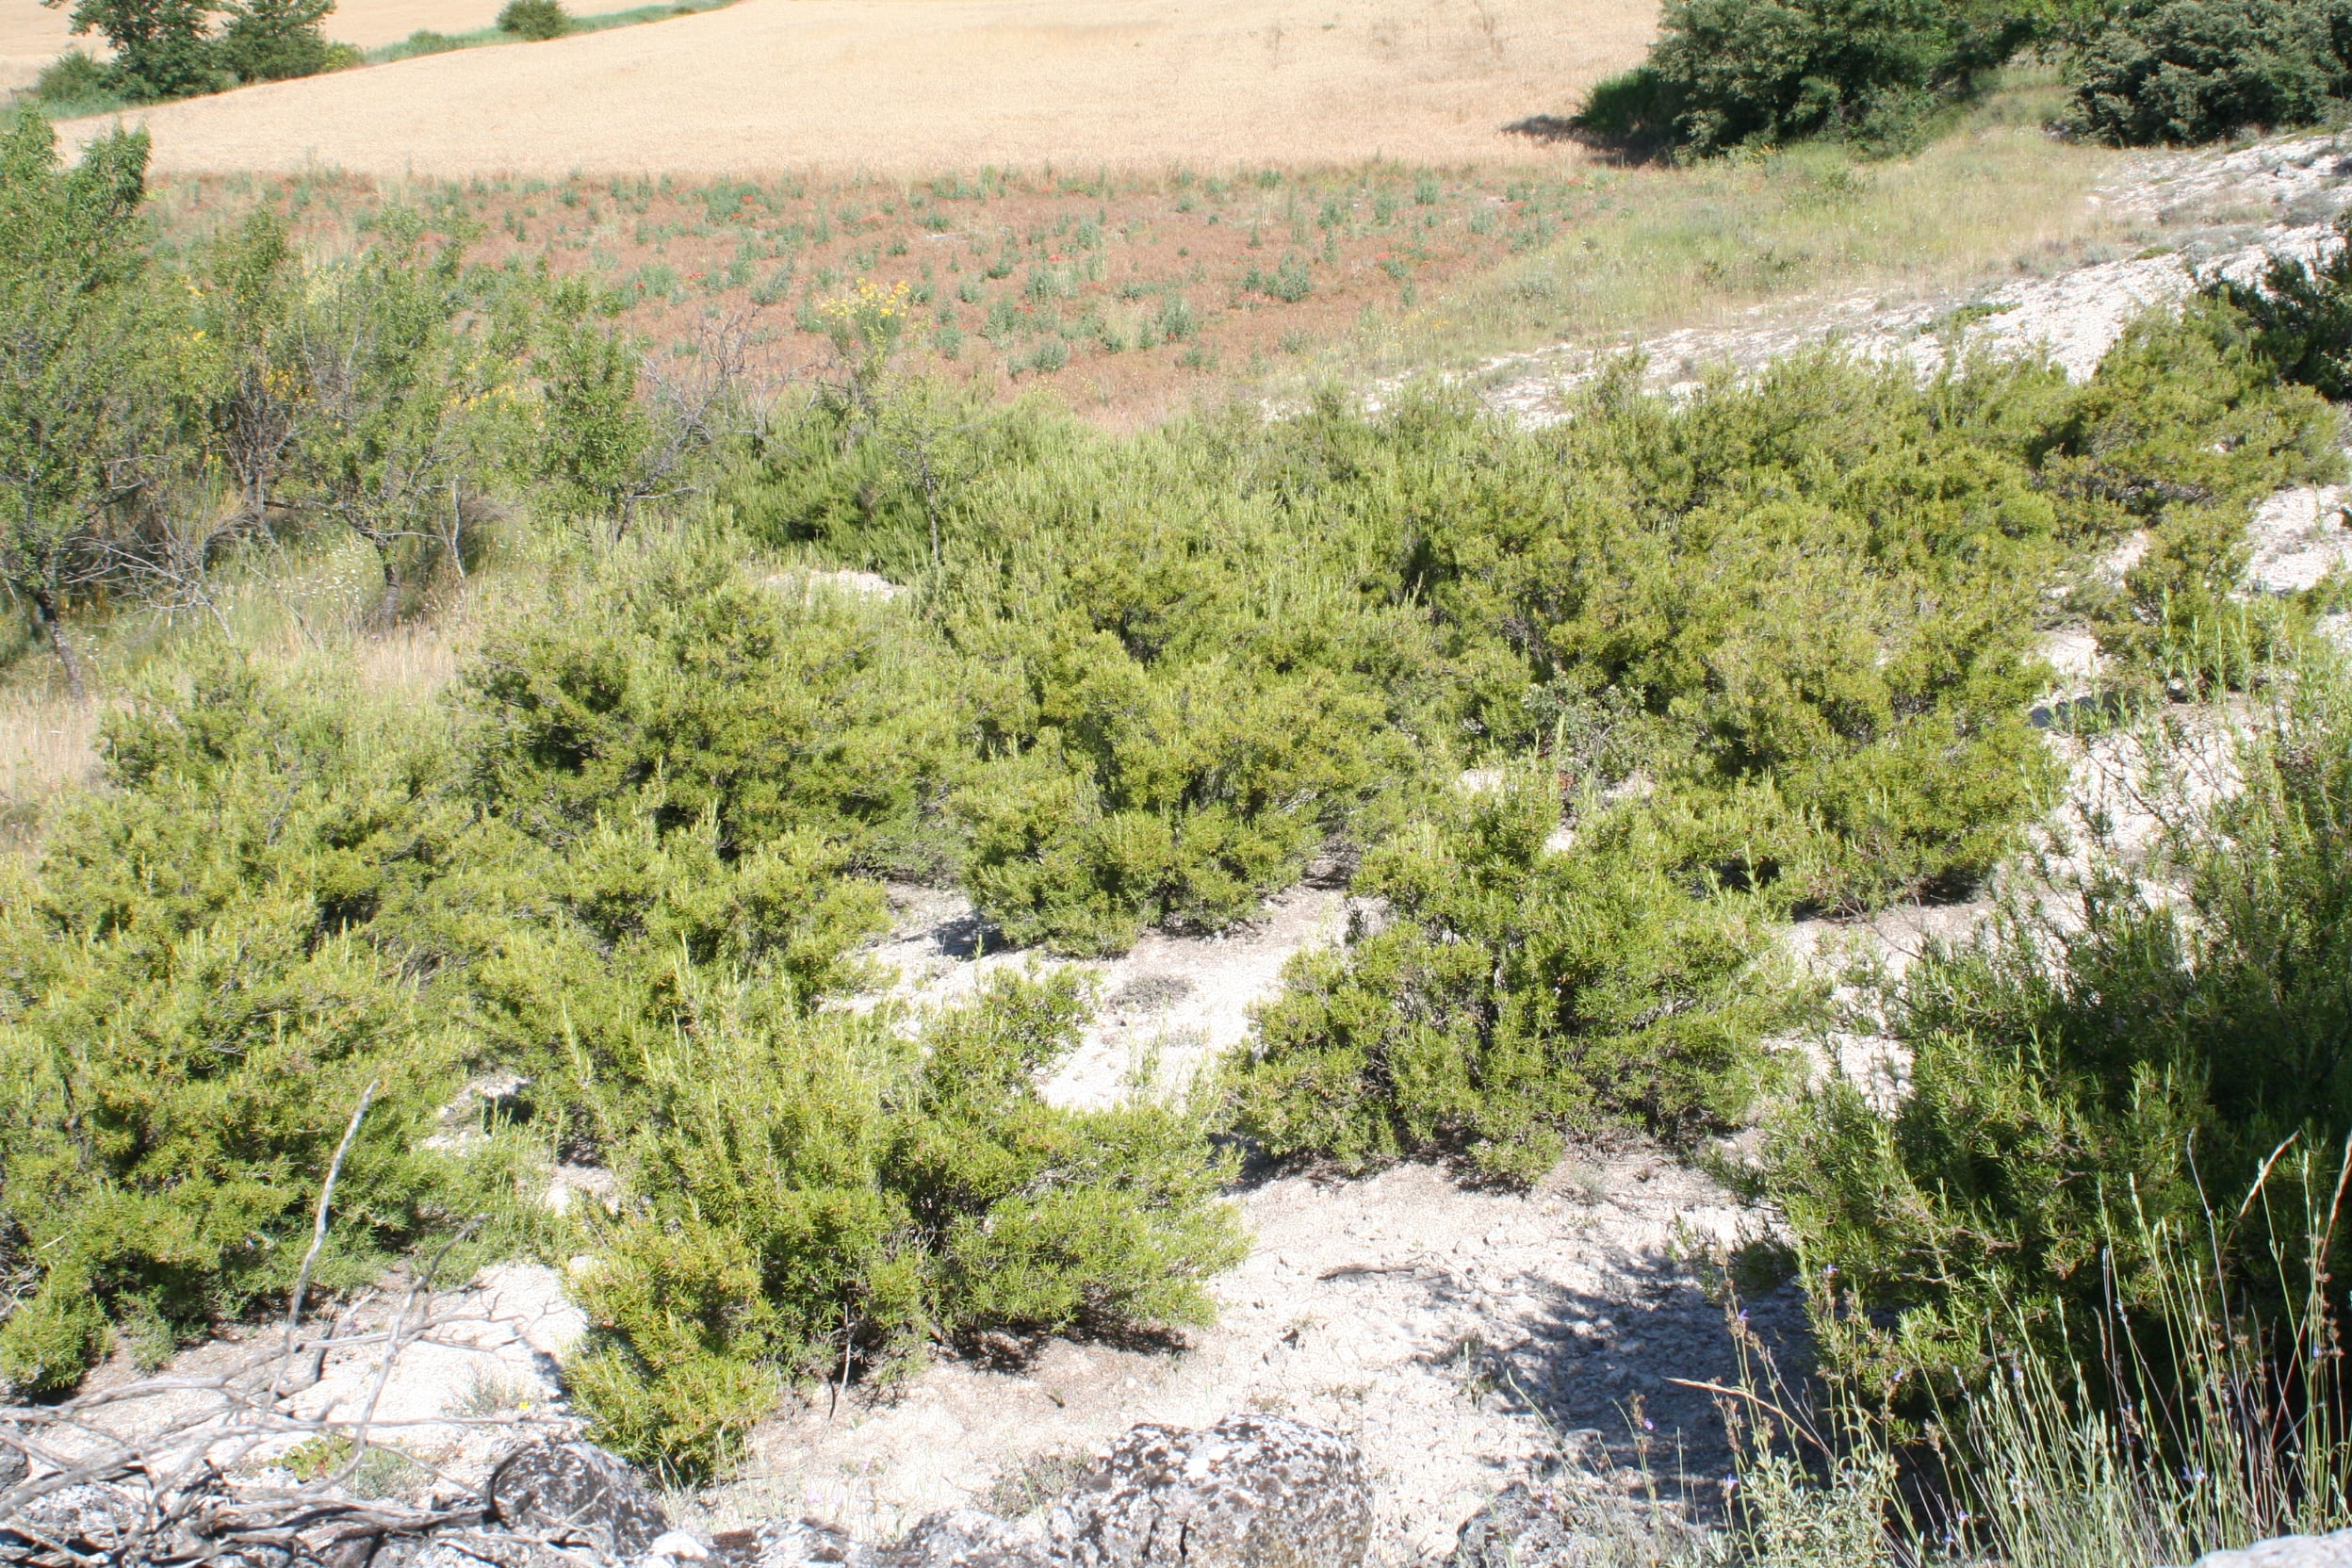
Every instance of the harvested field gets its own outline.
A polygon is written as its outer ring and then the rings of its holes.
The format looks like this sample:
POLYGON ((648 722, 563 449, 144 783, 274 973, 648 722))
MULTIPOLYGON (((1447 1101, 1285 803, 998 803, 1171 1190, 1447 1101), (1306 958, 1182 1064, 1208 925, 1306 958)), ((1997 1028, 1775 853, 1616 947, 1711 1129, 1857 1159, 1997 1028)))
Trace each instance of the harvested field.
POLYGON ((31 84, 42 67, 73 42, 66 13, 24 0, 0 9, 0 91, 31 84))
MULTIPOLYGON (((287 171, 320 166, 381 174, 669 171, 703 174, 792 168, 903 172, 1011 165, 1075 171, 1348 165, 1382 157, 1426 163, 1579 158, 1580 153, 1505 132, 1506 124, 1569 107, 1592 80, 1639 60, 1654 28, 1650 0, 745 0, 726 9, 552 42, 466 51, 159 106, 130 116, 154 129, 157 169, 287 171)), ((330 31, 356 38, 343 17, 330 31)))

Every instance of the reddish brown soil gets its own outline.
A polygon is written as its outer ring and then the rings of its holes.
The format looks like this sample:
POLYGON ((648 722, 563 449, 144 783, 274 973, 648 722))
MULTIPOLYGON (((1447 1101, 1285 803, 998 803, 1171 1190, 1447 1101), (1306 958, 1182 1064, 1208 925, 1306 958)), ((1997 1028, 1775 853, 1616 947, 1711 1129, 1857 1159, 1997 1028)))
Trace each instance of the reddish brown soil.
POLYGON ((191 237, 265 194, 299 212, 312 246, 328 252, 356 242, 368 214, 395 198, 421 206, 440 234, 473 235, 472 255, 488 264, 518 259, 593 276, 658 355, 686 351, 705 322, 754 310, 754 365, 773 382, 822 368, 831 356, 819 308, 863 280, 907 286, 914 315, 903 361, 1012 392, 1042 384, 1104 424, 1132 425, 1252 384, 1468 273, 1553 238, 1589 210, 1609 175, 1590 169, 1427 172, 1386 166, 1361 171, 1157 180, 969 174, 931 181, 476 181, 389 190, 351 176, 326 181, 183 180, 162 192, 168 228, 191 237))

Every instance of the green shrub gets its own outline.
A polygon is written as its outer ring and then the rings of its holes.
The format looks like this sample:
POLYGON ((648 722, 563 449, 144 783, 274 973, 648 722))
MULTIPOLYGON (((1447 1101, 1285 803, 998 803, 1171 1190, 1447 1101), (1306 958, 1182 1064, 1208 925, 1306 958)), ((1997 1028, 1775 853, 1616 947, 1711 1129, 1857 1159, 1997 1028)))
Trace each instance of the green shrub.
POLYGON ((332 1241, 318 1266, 322 1290, 368 1281, 458 1192, 448 1161, 421 1148, 433 1112, 454 1090, 464 1050, 448 1023, 424 1012, 414 975, 353 929, 409 887, 451 825, 431 801, 439 763, 433 745, 332 687, 302 698, 233 664, 202 669, 186 693, 157 692, 106 724, 109 791, 78 799, 51 827, 38 870, 10 869, 0 921, 0 1215, 76 1305, 56 1299, 24 1321, 49 1376, 69 1384, 79 1372, 47 1356, 98 1342, 88 1314, 113 1309, 185 1332, 239 1313, 290 1282, 327 1162, 366 1085, 381 1086, 347 1163, 332 1241))
POLYGON ((31 1298, 19 1304, 0 1327, 0 1383, 22 1397, 69 1393, 106 1352, 110 1338, 106 1317, 86 1277, 74 1268, 52 1266, 31 1298))
POLYGON ((2122 145, 2210 141, 2250 126, 2279 128, 2328 120, 2352 88, 2352 7, 2340 0, 2136 0, 2108 12, 2103 24, 2087 32, 2066 58, 2074 88, 2069 121, 2081 134, 2122 145))
POLYGON ((2341 474, 2341 416, 2311 391, 2280 382, 2258 327, 2226 302, 2199 302, 2179 317, 2155 316, 2130 328, 2064 420, 2055 425, 2044 469, 2051 482, 2110 515, 2109 528, 2147 527, 2152 543, 2115 595, 2078 590, 2072 602, 2089 617, 2104 649, 2123 660, 2122 678, 2148 688, 2166 681, 2181 694, 2246 684, 2252 661, 2273 650, 2262 619, 2240 602, 2238 590, 2246 557, 2246 518, 2259 498, 2290 484, 2330 482, 2341 474))
POLYGON ((81 50, 69 50, 42 68, 33 87, 33 96, 42 104, 54 107, 77 106, 114 95, 114 80, 107 68, 81 50))
POLYGON ((1150 1102, 1106 1111, 1057 1110, 1039 1099, 1037 1084, 1076 1042, 1086 1004, 1077 978, 1068 971, 1042 982, 997 976, 973 1003, 932 1020, 918 1041, 904 1040, 882 1021, 826 1015, 787 1029, 715 1004, 649 1053, 622 1165, 645 1209, 614 1225, 599 1265, 579 1287, 596 1333, 565 1376, 605 1440, 685 1478, 722 1467, 783 1380, 900 1367, 932 1337, 1144 1327, 1205 1320, 1211 1309, 1202 1283, 1242 1254, 1236 1219, 1215 1197, 1224 1168, 1189 1115, 1150 1102), (729 1088, 745 1082, 765 1086, 755 1098, 729 1088))
MULTIPOLYGON (((2108 1305, 2164 1317, 2164 1261, 2143 1242, 2151 1225, 2203 1235, 2207 1201, 2254 1187, 2268 1161, 2279 1185, 2329 1185, 2352 1114, 2352 1066, 2344 1058, 2352 970, 2352 822, 2345 806, 2352 744, 2352 692, 2341 671, 2306 663, 2268 721, 2241 739, 2234 761, 2246 788, 2204 814, 2184 808, 2183 779, 2200 764, 2184 737, 2148 736, 2160 766, 2150 798, 2172 805, 2156 876, 2186 885, 2185 904, 2105 857, 2082 890, 2082 919, 2015 908, 1984 939, 1926 955, 1893 996, 1892 1031, 1911 1050, 1911 1094, 1890 1123, 1838 1085, 1805 1101, 1773 1134, 1773 1185, 1801 1240, 1879 1327, 1859 1336, 1854 1358, 1883 1377, 1910 1366, 1965 1381, 1981 1369, 1986 1321, 2059 1345, 2108 1305)), ((2300 1250, 2300 1233, 2270 1235, 2268 1210, 2236 1215, 2232 1288, 2265 1312, 2279 1310, 2272 1247, 2300 1250)))
POLYGON ((496 24, 499 30, 528 41, 546 41, 564 36, 572 30, 572 19, 557 0, 508 0, 498 14, 496 24))
POLYGON ((601 822, 643 809, 665 832, 711 817, 722 854, 733 858, 804 828, 835 842, 864 867, 936 871, 942 857, 938 811, 961 767, 961 706, 946 662, 899 610, 813 591, 789 575, 767 584, 748 579, 739 562, 708 544, 666 549, 582 584, 560 613, 511 628, 492 640, 464 678, 476 789, 514 825, 552 844, 566 841, 601 822))
POLYGON ((1282 1000, 1264 1010, 1248 1062, 1228 1075, 1240 1126, 1277 1156, 1324 1155, 1353 1170, 1402 1156, 1459 1152, 1489 1178, 1532 1182, 1557 1163, 1564 1135, 1627 1119, 1683 1135, 1724 1123, 1742 1108, 1762 1070, 1757 1042, 1793 1005, 1768 976, 1774 905, 1753 894, 1692 887, 1668 870, 1676 858, 1636 806, 1597 814, 1579 825, 1578 842, 1563 853, 1546 847, 1560 804, 1544 782, 1522 778, 1492 798, 1462 804, 1441 822, 1404 835, 1367 858, 1355 886, 1391 901, 1393 923, 1341 949, 1298 960, 1282 1000))
POLYGON ((239 0, 228 8, 228 22, 214 42, 218 59, 241 83, 286 80, 359 64, 361 57, 349 46, 330 43, 320 30, 320 23, 334 8, 333 0, 239 0))
POLYGON ((2254 328, 2253 351, 2285 379, 2308 386, 2332 401, 2352 400, 2352 218, 2338 217, 2333 239, 2313 261, 2274 252, 2260 281, 2251 285, 2218 277, 2206 292, 2240 314, 2254 328))
POLYGON ((2034 31, 2023 7, 1933 0, 1670 0, 1660 18, 1660 35, 1644 65, 1597 86, 1571 123, 1597 139, 1643 147, 1666 140, 1703 156, 1741 145, 1766 145, 1825 135, 1880 150, 1908 146, 1932 110, 1968 92, 2034 31))

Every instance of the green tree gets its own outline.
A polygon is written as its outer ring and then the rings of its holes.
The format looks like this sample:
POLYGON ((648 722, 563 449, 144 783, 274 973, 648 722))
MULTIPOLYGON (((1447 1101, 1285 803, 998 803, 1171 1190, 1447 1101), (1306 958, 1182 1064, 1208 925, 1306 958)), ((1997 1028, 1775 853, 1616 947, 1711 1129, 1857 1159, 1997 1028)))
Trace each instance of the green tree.
POLYGON ((1829 135, 1876 148, 1898 147, 1914 140, 1928 112, 1965 94, 2042 28, 2036 7, 2005 0, 1669 0, 1660 18, 1660 36, 1644 65, 1597 86, 1576 121, 1581 130, 1613 141, 1665 142, 1705 155, 1743 144, 1772 144, 1829 135))
POLYGON ((2336 0, 2140 0, 2115 8, 2096 31, 2086 31, 2067 60, 2076 96, 2069 115, 2073 128, 2099 140, 2121 144, 2191 143, 2215 139, 2246 126, 2281 127, 2325 121, 2352 88, 2352 4, 2336 0))
POLYGON ((536 476, 547 485, 557 514, 572 521, 600 515, 610 519, 616 533, 626 532, 635 509, 661 482, 649 469, 654 432, 638 398, 638 359, 629 341, 597 320, 595 295, 583 282, 575 279, 560 282, 550 294, 532 367, 540 384, 543 416, 535 451, 536 476))
POLYGON ((258 207, 231 234, 219 240, 199 278, 204 293, 200 316, 218 362, 215 384, 205 410, 210 444, 231 473, 250 527, 266 527, 273 484, 292 455, 307 387, 299 354, 296 312, 302 272, 283 219, 270 207, 258 207))
POLYGON ((335 8, 334 0, 232 0, 227 8, 228 23, 216 43, 219 61, 241 82, 274 81, 313 74, 335 67, 342 58, 356 63, 347 47, 328 42, 319 25, 335 8))
POLYGON ((456 554, 461 486, 480 466, 489 428, 505 406, 514 362, 495 322, 473 310, 462 275, 463 247, 455 241, 428 252, 419 217, 397 210, 379 220, 379 242, 357 258, 316 280, 313 302, 302 318, 300 356, 310 409, 300 433, 300 462, 314 505, 372 547, 384 580, 370 621, 380 629, 396 621, 416 569, 439 547, 456 554))
MULTIPOLYGON (((114 58, 109 69, 115 87, 136 100, 152 101, 213 91, 227 84, 209 23, 219 8, 212 0, 74 0, 70 14, 74 34, 102 33, 113 46, 114 58)), ((67 0, 41 0, 52 8, 63 8, 67 0)))
POLYGON ((108 504, 123 495, 139 424, 162 401, 155 385, 159 357, 148 344, 161 325, 144 282, 147 253, 141 215, 149 144, 145 132, 113 132, 96 141, 72 170, 60 165, 51 126, 38 113, 24 109, 0 135, 0 582, 33 616, 49 641, 77 700, 86 689, 80 662, 59 616, 68 593, 92 569, 108 504))

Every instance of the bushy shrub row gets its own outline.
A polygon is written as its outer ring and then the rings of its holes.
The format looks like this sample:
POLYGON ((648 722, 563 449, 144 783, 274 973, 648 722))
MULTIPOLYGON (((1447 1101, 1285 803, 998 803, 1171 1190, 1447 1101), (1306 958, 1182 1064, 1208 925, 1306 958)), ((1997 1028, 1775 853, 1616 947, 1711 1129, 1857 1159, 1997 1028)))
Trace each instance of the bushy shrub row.
POLYGON ((1083 954, 1120 951, 1150 926, 1220 928, 1315 866, 1386 899, 1389 923, 1302 966, 1218 1102, 1273 1152, 1346 1163, 1458 1151, 1497 1180, 1538 1174, 1568 1132, 1613 1118, 1688 1134, 1726 1119, 1764 1071, 1757 1042, 1800 1007, 1771 960, 1770 925, 1797 907, 1854 909, 1973 888, 2043 808, 2053 769, 2024 711, 2045 681, 2032 641, 2055 592, 2135 530, 2157 542, 2121 592, 2090 606, 2128 665, 2161 669, 2183 619, 2226 606, 2246 505, 2269 487, 2335 476, 2335 415, 2279 374, 2266 327, 2226 300, 2141 324, 2085 387, 2041 365, 1974 366, 1932 383, 1822 354, 1670 402, 1618 368, 1551 429, 1526 432, 1446 395, 1367 415, 1332 397, 1282 419, 1237 410, 1112 437, 1054 414, 859 373, 703 455, 710 500, 693 523, 638 514, 682 484, 678 441, 583 294, 474 269, 397 212, 350 262, 308 268, 263 216, 179 270, 145 258, 136 138, 59 170, 46 126, 22 120, 0 150, 0 302, 59 373, 13 383, 0 454, 57 452, 47 397, 86 434, 0 526, 0 563, 31 591, 128 558, 202 587, 205 550, 356 538, 383 567, 382 627, 437 563, 466 565, 463 489, 538 504, 546 582, 485 628, 441 706, 393 711, 308 670, 272 678, 234 655, 192 661, 109 722, 107 789, 72 803, 0 902, 0 1260, 40 1282, 0 1330, 0 1372, 26 1389, 68 1386, 118 1328, 156 1348, 286 1290, 327 1157, 366 1085, 378 1087, 339 1194, 331 1289, 428 1234, 555 1241, 529 1182, 535 1161, 588 1159, 620 1173, 619 1209, 565 1220, 597 1331, 572 1385, 607 1437, 685 1476, 719 1464, 785 1379, 885 1374, 934 1337, 1184 1321, 1236 1243, 1200 1107, 1055 1108, 1036 1085, 1076 1037, 1086 1004, 1074 980, 1010 982, 927 1021, 840 1008, 885 917, 881 874, 961 883, 1005 937, 1083 954), (248 531, 172 556, 173 519, 226 514, 248 531), (827 581, 813 561, 885 573, 887 597, 827 581), (492 1102, 463 1090, 491 1073, 522 1086, 492 1102))
POLYGON ((2023 47, 2035 44, 2061 60, 2072 91, 2065 122, 2077 135, 2125 145, 2209 141, 2250 126, 2273 128, 2312 123, 2339 115, 2352 85, 2352 10, 2341 0, 2141 0, 2090 7, 2030 0, 1950 4, 1925 0, 1670 0, 1660 18, 1660 36, 1644 65, 1597 85, 1572 122, 1585 136, 1642 155, 1667 150, 1697 156, 1811 138, 1841 139, 1871 153, 1915 147, 1936 111, 1968 95, 2023 47))
POLYGON ((2121 145, 2202 142, 2250 127, 2272 129, 2314 123, 2338 116, 2352 88, 2352 7, 2340 0, 2134 0, 2106 11, 2098 25, 2080 29, 2066 60, 2074 91, 2068 121, 2079 133, 2121 145))
POLYGON ((109 96, 138 104, 211 93, 244 84, 290 79, 359 65, 364 59, 358 49, 326 40, 320 26, 334 8, 334 0, 74 0, 71 17, 75 35, 101 34, 112 47, 103 63, 78 52, 69 53, 43 73, 34 93, 41 101, 86 110, 90 99, 109 96))
MULTIPOLYGON (((1801 999, 1779 999, 1756 932, 1792 908, 1965 889, 2015 843, 2013 829, 2049 798, 2048 753, 2018 719, 2035 677, 2020 637, 2035 614, 2020 597, 2080 571, 2087 550, 2148 519, 2168 544, 2101 612, 2125 657, 2188 613, 2187 540, 2241 529, 2250 499, 2278 483, 2333 471, 2334 416, 2312 398, 2279 389, 2224 311, 2143 324, 2080 390, 2022 371, 1925 390, 1821 367, 1789 370, 1659 422, 1609 430, 1605 407, 1582 412, 1578 431, 1608 449, 1640 431, 1643 479, 1677 475, 1643 541, 1661 575, 1616 579, 1591 618, 1560 615, 1546 628, 1576 689, 1534 688, 1555 715, 1549 747, 1578 837, 1566 854, 1537 848, 1557 813, 1529 800, 1472 809, 1396 841, 1366 862, 1362 884, 1392 898, 1396 924, 1308 966, 1270 1011, 1234 1087, 1243 1122, 1272 1148, 1359 1163, 1400 1153, 1459 1149, 1492 1174, 1524 1177, 1546 1168, 1561 1132, 1609 1113, 1691 1130, 1722 1121, 1762 1070, 1755 1046, 1801 999), (1719 588, 1777 573, 1769 598, 1788 619, 1747 618, 1719 588), (1722 504, 1746 527, 1728 531, 1691 481, 1713 460, 1736 477, 1722 504), (1708 572, 1664 572, 1681 529, 1705 544, 1708 572), (1847 546, 1814 552, 1785 530, 1800 515, 1847 546), (1768 451, 1809 455, 1801 473, 1757 462, 1768 451), (1833 414, 1854 397, 1878 400, 1866 418, 1833 414), (1898 582, 1936 584, 1897 610, 1898 582), (1838 534, 1837 516, 1882 532, 1838 534)), ((1578 574, 1553 512, 1523 583, 1571 602, 1578 574)), ((2195 584, 2219 603, 2237 558, 2199 558, 2195 584)), ((1486 593, 1505 561, 1488 543, 1486 593)))

